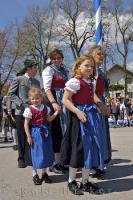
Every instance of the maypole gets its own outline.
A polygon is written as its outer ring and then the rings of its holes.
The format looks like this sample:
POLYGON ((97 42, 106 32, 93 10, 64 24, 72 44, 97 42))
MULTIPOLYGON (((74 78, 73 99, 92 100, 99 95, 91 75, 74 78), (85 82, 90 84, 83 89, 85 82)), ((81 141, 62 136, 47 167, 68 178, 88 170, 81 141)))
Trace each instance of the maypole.
POLYGON ((94 0, 94 5, 95 13, 96 29, 95 33, 96 43, 98 45, 102 45, 102 24, 101 9, 101 0, 94 0))

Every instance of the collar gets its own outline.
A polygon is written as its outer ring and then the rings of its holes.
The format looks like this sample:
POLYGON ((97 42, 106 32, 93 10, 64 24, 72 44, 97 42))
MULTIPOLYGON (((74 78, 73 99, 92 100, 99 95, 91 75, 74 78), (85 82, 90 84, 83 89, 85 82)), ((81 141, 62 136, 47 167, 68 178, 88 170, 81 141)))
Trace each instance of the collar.
POLYGON ((88 84, 92 83, 91 79, 84 79, 83 77, 82 81, 83 80, 88 84))
POLYGON ((30 106, 40 111, 42 111, 44 109, 44 105, 42 104, 38 107, 37 107, 33 105, 30 106))

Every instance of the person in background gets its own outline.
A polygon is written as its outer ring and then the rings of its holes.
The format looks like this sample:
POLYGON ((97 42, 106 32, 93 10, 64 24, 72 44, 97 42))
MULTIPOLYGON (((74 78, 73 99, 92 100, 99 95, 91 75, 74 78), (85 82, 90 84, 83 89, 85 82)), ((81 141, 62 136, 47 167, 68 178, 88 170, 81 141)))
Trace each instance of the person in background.
POLYGON ((51 127, 53 142, 53 147, 55 155, 55 162, 53 166, 53 167, 50 168, 51 171, 62 174, 66 169, 65 167, 60 165, 59 163, 60 159, 60 150, 62 139, 66 129, 66 124, 68 120, 67 114, 68 116, 68 114, 62 103, 62 98, 64 90, 65 83, 67 80, 68 79, 67 72, 65 65, 63 63, 63 59, 64 57, 62 51, 58 49, 54 49, 49 55, 51 61, 51 65, 47 66, 42 73, 43 83, 44 89, 50 104, 50 105, 54 111, 56 111, 60 112, 56 119, 51 123, 51 127))
POLYGON ((96 194, 101 194, 102 190, 98 186, 94 184, 89 181, 89 173, 92 168, 98 168, 103 169, 104 164, 103 155, 102 142, 100 136, 102 132, 102 128, 100 122, 100 116, 96 104, 98 105, 99 109, 102 109, 102 103, 97 97, 94 92, 95 90, 94 74, 95 70, 95 64, 94 60, 92 56, 82 56, 77 59, 74 65, 73 70, 73 77, 65 85, 65 91, 63 97, 63 103, 70 112, 70 123, 64 136, 61 148, 61 163, 64 164, 69 165, 69 174, 68 187, 71 192, 76 195, 81 195, 85 192, 96 194), (80 185, 76 182, 76 172, 78 168, 82 168, 82 181, 80 185))
POLYGON ((30 149, 32 164, 33 181, 35 185, 41 185, 43 180, 47 183, 51 183, 52 181, 49 177, 47 173, 47 167, 49 167, 53 164, 54 160, 54 156, 52 142, 51 134, 49 130, 49 127, 48 122, 50 122, 55 119, 58 114, 58 111, 55 111, 51 116, 50 113, 50 108, 44 104, 43 105, 44 100, 44 96, 42 91, 38 88, 32 87, 29 91, 29 99, 31 104, 30 104, 29 108, 26 108, 23 114, 25 118, 24 126, 28 144, 30 145, 30 149), (37 169, 42 169, 42 176, 40 180, 39 176, 37 172, 37 169))
POLYGON ((8 96, 7 101, 6 103, 8 116, 10 123, 9 123, 11 127, 10 126, 11 132, 11 133, 13 140, 13 150, 18 150, 18 139, 16 127, 16 119, 15 110, 15 106, 14 102, 11 101, 11 97, 9 96, 8 96))
MULTIPOLYGON (((2 102, 2 108, 3 110, 2 115, 3 113, 2 118, 2 128, 3 142, 8 142, 8 134, 10 123, 10 121, 8 113, 7 106, 8 96, 4 96, 2 102)), ((11 136, 11 133, 10 134, 11 136)))
MULTIPOLYGON (((100 100, 104 103, 105 103, 105 99, 104 94, 108 87, 108 81, 105 75, 100 66, 103 64, 105 55, 104 56, 104 51, 102 47, 98 45, 94 45, 88 52, 88 55, 92 55, 95 61, 96 65, 96 77, 95 75, 96 83, 96 89, 95 91, 100 100)), ((111 146, 110 133, 109 128, 108 117, 105 115, 101 113, 101 115, 102 131, 101 138, 103 142, 104 159, 104 163, 107 164, 108 164, 111 159, 111 146)), ((92 177, 95 177, 100 178, 105 172, 104 170, 96 169, 95 170, 96 173, 92 174, 92 177)))
POLYGON ((114 98, 112 98, 111 103, 111 113, 115 121, 115 127, 117 124, 117 122, 120 115, 120 103, 118 99, 114 98))
POLYGON ((3 115, 2 110, 2 102, 3 98, 0 94, 0 127, 1 129, 2 116, 3 115))
POLYGON ((37 62, 34 62, 36 61, 30 59, 26 59, 24 62, 24 74, 20 76, 17 76, 15 80, 12 83, 10 87, 8 92, 8 96, 10 96, 12 101, 15 103, 16 111, 16 126, 18 137, 18 167, 21 168, 25 168, 26 166, 26 161, 25 163, 26 156, 25 152, 26 144, 26 136, 24 132, 24 120, 23 113, 25 108, 29 106, 28 93, 29 90, 31 86, 33 86, 40 87, 40 83, 37 79, 33 78, 36 76, 37 72, 37 62))

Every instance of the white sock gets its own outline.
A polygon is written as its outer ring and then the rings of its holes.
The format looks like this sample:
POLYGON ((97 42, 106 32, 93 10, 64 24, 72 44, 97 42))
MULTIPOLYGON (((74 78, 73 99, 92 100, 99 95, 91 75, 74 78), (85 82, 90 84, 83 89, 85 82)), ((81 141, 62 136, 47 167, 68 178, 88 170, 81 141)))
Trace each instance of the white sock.
POLYGON ((68 181, 69 183, 75 180, 76 178, 76 176, 77 168, 75 168, 69 167, 69 180, 68 181))
POLYGON ((17 134, 17 130, 13 128, 12 131, 13 141, 15 145, 18 145, 18 139, 17 134))
POLYGON ((43 168, 42 170, 42 174, 47 173, 47 168, 43 168))
POLYGON ((37 174, 37 170, 32 168, 32 173, 33 177, 37 174))
POLYGON ((55 160, 54 164, 58 164, 60 160, 60 153, 55 153, 54 156, 55 156, 55 160))
POLYGON ((82 168, 82 182, 83 184, 87 182, 88 180, 89 182, 89 174, 90 170, 88 169, 82 168))

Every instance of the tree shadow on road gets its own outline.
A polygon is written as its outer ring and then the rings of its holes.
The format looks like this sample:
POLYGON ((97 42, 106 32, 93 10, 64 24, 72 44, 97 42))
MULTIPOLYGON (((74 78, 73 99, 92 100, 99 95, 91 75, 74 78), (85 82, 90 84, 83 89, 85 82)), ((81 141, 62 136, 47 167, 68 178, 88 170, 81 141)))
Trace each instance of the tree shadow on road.
POLYGON ((118 150, 114 149, 112 149, 112 152, 118 152, 118 150))
POLYGON ((105 193, 119 192, 123 192, 126 191, 133 190, 133 178, 128 178, 124 179, 120 179, 108 181, 103 181, 98 183, 100 187, 102 187, 105 191, 105 193))
MULTIPOLYGON (((68 182, 69 175, 68 172, 66 174, 60 175, 54 174, 56 175, 50 175, 50 179, 51 178, 53 183, 67 182, 68 182)), ((77 178, 81 178, 82 175, 81 172, 77 172, 76 177, 77 178)))
POLYGON ((118 159, 120 158, 116 159, 117 158, 113 159, 112 159, 109 164, 109 166, 116 164, 124 163, 128 163, 133 161, 132 160, 126 159, 118 159))
POLYGON ((112 165, 114 166, 110 166, 107 170, 106 174, 104 175, 104 179, 112 179, 121 178, 129 176, 132 176, 133 174, 133 165, 122 165, 120 166, 116 165, 112 165))

